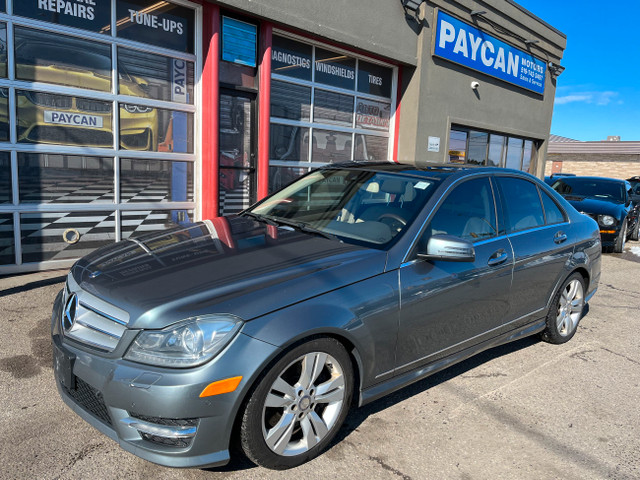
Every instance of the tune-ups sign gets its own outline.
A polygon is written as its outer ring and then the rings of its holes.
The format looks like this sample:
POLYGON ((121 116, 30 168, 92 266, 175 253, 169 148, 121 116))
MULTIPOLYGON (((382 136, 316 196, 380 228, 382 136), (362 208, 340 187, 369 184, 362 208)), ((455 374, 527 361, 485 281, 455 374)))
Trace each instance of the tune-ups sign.
POLYGON ((448 60, 540 94, 544 93, 546 70, 546 64, 529 53, 516 48, 499 40, 492 36, 445 13, 438 11, 436 23, 436 32, 433 50, 433 55, 448 60))

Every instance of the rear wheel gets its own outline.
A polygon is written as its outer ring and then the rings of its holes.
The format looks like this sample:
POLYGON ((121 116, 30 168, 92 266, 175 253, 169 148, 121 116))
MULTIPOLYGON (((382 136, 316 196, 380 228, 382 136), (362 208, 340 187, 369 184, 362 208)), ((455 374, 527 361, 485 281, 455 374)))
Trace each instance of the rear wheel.
POLYGON ((631 233, 630 238, 631 240, 638 241, 639 239, 640 221, 640 217, 637 217, 635 225, 631 233))
POLYGON ((541 338, 549 343, 560 344, 569 341, 575 333, 579 322, 582 317, 585 304, 585 283, 583 277, 578 273, 574 273, 566 279, 562 286, 555 295, 546 319, 546 329, 541 333, 541 338))
POLYGON ((346 416, 351 402, 353 387, 353 369, 348 352, 336 339, 321 338, 307 342, 289 351, 268 370, 252 394, 245 408, 241 428, 241 445, 247 457, 257 464, 271 469, 285 469, 297 466, 314 458, 327 446, 339 429, 346 416))
POLYGON ((626 242, 627 232, 627 219, 625 218, 624 220, 618 236, 615 241, 614 250, 615 253, 622 253, 626 242))

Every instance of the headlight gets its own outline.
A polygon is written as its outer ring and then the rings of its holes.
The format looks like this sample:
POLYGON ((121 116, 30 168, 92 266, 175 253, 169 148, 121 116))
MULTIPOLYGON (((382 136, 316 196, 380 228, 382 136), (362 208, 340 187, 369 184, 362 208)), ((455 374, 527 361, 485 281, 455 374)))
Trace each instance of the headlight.
POLYGON ((234 336, 242 325, 242 320, 232 315, 208 315, 190 318, 158 331, 144 331, 139 334, 126 354, 124 358, 137 362, 164 367, 183 368, 200 365, 210 360, 222 350, 234 336))
POLYGON ((612 226, 616 224, 617 222, 615 218, 611 216, 607 215, 599 215, 598 218, 598 223, 603 226, 612 226))
POLYGON ((129 113, 135 114, 136 113, 147 113, 151 111, 152 111, 152 107, 141 106, 129 104, 123 104, 124 109, 129 113))

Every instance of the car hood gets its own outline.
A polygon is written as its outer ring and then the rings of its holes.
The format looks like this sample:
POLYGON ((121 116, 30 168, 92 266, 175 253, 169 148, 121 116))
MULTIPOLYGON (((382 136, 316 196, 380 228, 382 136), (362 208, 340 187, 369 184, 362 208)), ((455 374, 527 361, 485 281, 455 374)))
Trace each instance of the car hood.
POLYGON ((97 250, 76 263, 71 270, 74 280, 85 291, 128 312, 130 328, 161 328, 191 316, 214 313, 231 313, 248 320, 383 272, 386 261, 386 252, 340 242, 311 234, 266 225, 245 217, 224 217, 123 241, 97 250))
POLYGON ((577 211, 589 214, 611 215, 617 218, 619 217, 620 213, 624 208, 624 204, 609 201, 573 195, 564 195, 564 197, 577 211))

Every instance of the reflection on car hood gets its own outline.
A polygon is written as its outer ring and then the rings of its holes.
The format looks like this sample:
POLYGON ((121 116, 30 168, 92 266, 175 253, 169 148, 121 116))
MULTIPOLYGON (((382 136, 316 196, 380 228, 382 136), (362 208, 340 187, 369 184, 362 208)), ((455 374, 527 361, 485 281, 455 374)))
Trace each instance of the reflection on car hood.
POLYGON ((71 271, 77 283, 86 291, 129 312, 131 328, 160 328, 197 314, 214 313, 232 313, 247 320, 382 272, 386 261, 386 252, 338 242, 310 234, 265 225, 245 217, 224 217, 116 243, 98 250, 78 261, 71 271))
POLYGON ((624 207, 623 204, 610 201, 573 195, 563 195, 566 200, 575 208, 580 212, 595 214, 611 215, 617 218, 624 207))

